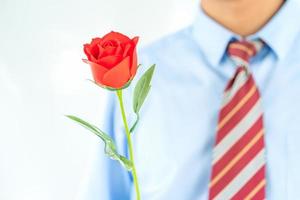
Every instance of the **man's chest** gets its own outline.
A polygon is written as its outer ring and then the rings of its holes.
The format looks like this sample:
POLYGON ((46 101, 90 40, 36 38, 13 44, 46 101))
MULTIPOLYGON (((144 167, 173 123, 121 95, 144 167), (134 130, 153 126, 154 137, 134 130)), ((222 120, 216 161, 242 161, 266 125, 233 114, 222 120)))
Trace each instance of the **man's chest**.
MULTIPOLYGON (((164 199, 168 198, 179 199, 203 199, 207 198, 208 188, 211 166, 212 151, 216 133, 216 127, 220 102, 220 93, 212 90, 209 85, 196 86, 191 84, 187 89, 161 87, 160 90, 154 92, 142 115, 142 119, 136 133, 135 137, 137 164, 141 178, 140 182, 144 191, 144 195, 150 199, 164 199), (172 90, 172 100, 168 90, 172 90), (176 194, 176 198, 171 195, 176 194), (157 198, 153 197, 155 193, 157 198)), ((286 85, 287 83, 281 81, 281 83, 274 81, 263 96, 264 118, 264 124, 266 132, 266 144, 267 178, 268 183, 267 188, 269 199, 287 199, 288 196, 293 196, 298 195, 297 185, 300 184, 300 176, 297 171, 300 167, 300 128, 298 125, 300 122, 300 85, 286 85)))

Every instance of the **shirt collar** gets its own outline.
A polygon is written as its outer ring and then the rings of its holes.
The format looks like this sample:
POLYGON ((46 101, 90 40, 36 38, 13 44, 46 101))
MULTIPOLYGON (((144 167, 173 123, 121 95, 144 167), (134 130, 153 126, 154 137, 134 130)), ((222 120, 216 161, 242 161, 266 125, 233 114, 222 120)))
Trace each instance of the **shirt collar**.
POLYGON ((220 62, 225 52, 228 43, 234 34, 230 31, 221 25, 205 14, 201 7, 198 12, 192 27, 192 33, 195 40, 200 47, 204 55, 208 62, 214 66, 218 65, 220 62))
MULTIPOLYGON (((299 3, 295 0, 287 0, 284 4, 280 9, 263 28, 256 33, 248 37, 249 39, 260 38, 271 48, 279 59, 283 59, 292 45, 294 40, 298 34, 300 30, 299 22, 300 16, 300 7, 299 3)), ((211 18, 205 14, 203 10, 200 8, 198 13, 192 26, 192 33, 195 40, 200 47, 208 61, 208 62, 214 66, 218 65, 221 61, 227 48, 228 42, 234 38, 239 38, 241 37, 227 29, 211 18)))
POLYGON ((300 30, 299 22, 300 16, 300 4, 295 0, 287 0, 284 4, 280 9, 262 29, 251 37, 259 38, 263 39, 276 55, 278 59, 283 59, 286 55, 292 46, 294 41, 298 35, 300 30))

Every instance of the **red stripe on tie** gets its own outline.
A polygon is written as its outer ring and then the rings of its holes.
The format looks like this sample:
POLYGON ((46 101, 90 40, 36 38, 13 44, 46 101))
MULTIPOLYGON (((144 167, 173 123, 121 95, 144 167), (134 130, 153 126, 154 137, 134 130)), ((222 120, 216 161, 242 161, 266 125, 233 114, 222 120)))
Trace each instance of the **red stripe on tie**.
POLYGON ((262 128, 263 126, 263 120, 261 115, 258 119, 248 131, 223 155, 220 159, 220 160, 215 163, 213 167, 212 175, 214 178, 217 174, 215 173, 218 172, 222 170, 235 156, 249 143, 262 128))
MULTIPOLYGON (((220 143, 225 136, 235 127, 236 127, 241 120, 245 117, 254 106, 259 99, 259 93, 257 89, 256 89, 255 93, 251 96, 245 104, 235 113, 223 127, 218 130, 218 131, 216 139, 216 145, 220 143)), ((222 121, 223 118, 219 120, 222 121)))
POLYGON ((252 87, 255 84, 253 78, 248 78, 248 79, 240 88, 229 102, 221 109, 219 119, 221 119, 225 117, 234 107, 248 92, 252 87))
POLYGON ((257 185, 257 183, 258 183, 265 178, 265 166, 263 166, 247 183, 247 184, 242 187, 231 199, 232 200, 240 200, 245 198, 257 185))
POLYGON ((240 41, 240 44, 245 46, 252 51, 253 51, 254 55, 257 53, 257 50, 255 45, 251 43, 247 42, 249 41, 242 40, 244 41, 240 41))
POLYGON ((264 186, 256 193, 257 194, 253 196, 252 200, 265 200, 266 196, 265 190, 265 186, 264 186))
POLYGON ((242 50, 234 48, 230 48, 229 51, 230 56, 234 56, 239 58, 243 60, 247 63, 249 62, 249 57, 248 53, 242 50))
MULTIPOLYGON (((264 140, 262 136, 247 152, 221 179, 213 186, 210 189, 210 194, 209 199, 213 199, 215 197, 228 185, 229 185, 232 180, 246 167, 249 162, 253 160, 258 153, 264 148, 264 140)), ((221 172, 219 171, 217 172, 214 173, 217 174, 221 172)), ((214 177, 216 176, 211 176, 214 177)))

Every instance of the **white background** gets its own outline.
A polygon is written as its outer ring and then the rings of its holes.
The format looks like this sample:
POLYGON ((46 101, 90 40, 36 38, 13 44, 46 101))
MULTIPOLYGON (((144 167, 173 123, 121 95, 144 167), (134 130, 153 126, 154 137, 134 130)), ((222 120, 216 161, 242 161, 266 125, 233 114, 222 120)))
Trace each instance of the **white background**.
POLYGON ((77 194, 83 186, 83 176, 90 162, 92 149, 101 142, 94 136, 64 117, 64 114, 75 114, 101 126, 101 116, 103 112, 106 91, 101 90, 84 79, 91 78, 89 67, 80 61, 83 57, 82 44, 89 41, 91 37, 100 36, 111 30, 119 31, 132 36, 139 35, 142 46, 168 33, 176 30, 190 23, 194 16, 199 2, 195 0, 88 0, 81 1, 68 0, 0 0, 0 200, 69 200, 76 199, 77 194))

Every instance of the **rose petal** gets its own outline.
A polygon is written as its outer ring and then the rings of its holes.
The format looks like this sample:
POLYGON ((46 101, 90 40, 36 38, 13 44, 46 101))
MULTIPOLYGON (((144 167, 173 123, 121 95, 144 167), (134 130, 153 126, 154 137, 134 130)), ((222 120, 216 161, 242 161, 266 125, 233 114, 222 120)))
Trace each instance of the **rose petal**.
POLYGON ((97 38, 93 38, 90 44, 93 46, 98 44, 101 43, 102 39, 103 38, 95 37, 97 38))
POLYGON ((129 81, 130 77, 130 70, 129 72, 130 64, 130 57, 126 57, 125 59, 121 61, 118 65, 113 68, 106 73, 103 78, 103 85, 105 85, 114 88, 120 88, 126 84, 129 81))
POLYGON ((92 71, 93 77, 96 83, 101 84, 103 84, 103 78, 106 72, 109 72, 107 71, 109 70, 104 67, 96 63, 92 62, 88 61, 90 60, 83 59, 83 63, 84 62, 90 65, 92 71))
POLYGON ((111 46, 114 46, 115 47, 119 46, 120 42, 118 40, 114 39, 110 40, 104 40, 99 44, 104 48, 111 46))
POLYGON ((105 50, 102 46, 98 45, 99 49, 99 54, 98 58, 104 57, 103 56, 105 50))
POLYGON ((136 46, 138 42, 139 38, 139 36, 138 38, 137 36, 133 38, 132 41, 133 46, 132 50, 129 54, 131 55, 131 69, 130 67, 131 78, 132 78, 136 75, 138 63, 137 57, 136 46))
POLYGON ((115 53, 116 55, 120 55, 121 57, 123 50, 121 47, 122 46, 118 46, 116 49, 115 53))
POLYGON ((89 47, 90 49, 90 45, 88 44, 84 44, 84 47, 83 47, 85 55, 87 56, 88 60, 91 60, 91 55, 89 47))
POLYGON ((88 60, 90 60, 92 62, 96 62, 98 58, 99 54, 99 49, 98 44, 101 43, 102 39, 103 38, 93 38, 91 42, 88 44, 84 44, 84 51, 87 56, 88 60))
POLYGON ((84 50, 87 56, 89 61, 93 62, 97 62, 97 58, 95 58, 91 52, 90 47, 86 47, 88 48, 84 48, 86 49, 84 50))
POLYGON ((98 58, 99 54, 99 49, 98 45, 96 45, 91 47, 90 48, 91 56, 93 56, 96 60, 98 58))
POLYGON ((104 49, 102 49, 104 48, 99 46, 99 49, 101 49, 101 56, 100 53, 98 58, 104 57, 110 55, 115 55, 115 52, 117 47, 114 47, 110 46, 112 47, 107 47, 104 49))
POLYGON ((133 53, 131 59, 131 69, 130 67, 131 78, 132 78, 136 75, 138 62, 137 60, 137 56, 136 47, 134 47, 133 53))
POLYGON ((133 38, 132 41, 134 44, 135 45, 137 45, 139 38, 138 36, 137 36, 133 38))
MULTIPOLYGON (((128 56, 128 53, 131 47, 131 44, 129 43, 124 46, 123 57, 125 57, 128 56)), ((129 56, 130 56, 130 55, 129 56)))
POLYGON ((118 32, 111 31, 110 33, 106 34, 103 38, 103 40, 107 41, 108 40, 116 40, 122 43, 126 43, 126 42, 130 41, 130 37, 129 39, 126 35, 124 35, 118 32))
POLYGON ((111 56, 107 56, 100 59, 99 62, 96 63, 98 63, 104 67, 108 69, 110 69, 117 65, 122 59, 122 57, 121 56, 109 55, 111 56))

